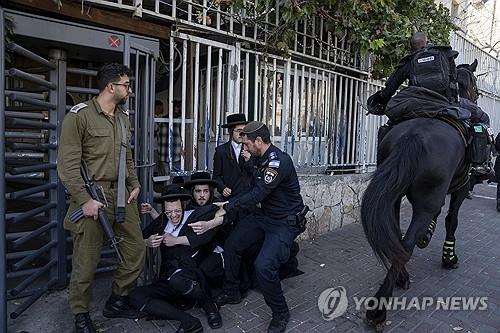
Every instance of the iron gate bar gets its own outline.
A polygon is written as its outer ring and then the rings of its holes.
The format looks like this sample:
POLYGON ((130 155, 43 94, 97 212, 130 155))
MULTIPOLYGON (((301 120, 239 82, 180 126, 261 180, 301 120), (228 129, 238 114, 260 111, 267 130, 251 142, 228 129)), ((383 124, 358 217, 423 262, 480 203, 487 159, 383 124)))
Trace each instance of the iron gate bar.
POLYGON ((57 260, 51 260, 50 262, 43 266, 42 267, 33 269, 32 272, 29 277, 22 281, 19 285, 12 289, 11 289, 9 293, 13 296, 19 295, 23 290, 27 288, 30 284, 39 278, 44 274, 51 269, 51 267, 57 264, 57 260))
POLYGON ((8 180, 12 180, 23 179, 21 180, 32 179, 40 178, 44 177, 44 173, 40 172, 36 172, 34 173, 30 173, 15 175, 11 175, 10 173, 6 173, 5 178, 8 180))
POLYGON ((6 256, 7 260, 11 260, 23 258, 36 252, 36 250, 26 250, 28 251, 23 251, 17 252, 9 253, 8 252, 6 256))
POLYGON ((8 301, 23 298, 29 297, 40 290, 40 288, 36 288, 30 290, 24 291, 20 293, 15 296, 10 295, 10 293, 8 293, 7 298, 8 301))
POLYGON ((19 45, 14 42, 12 42, 7 46, 9 50, 15 53, 25 57, 31 60, 51 69, 55 69, 57 67, 53 63, 38 55, 26 49, 19 45))
MULTIPOLYGON (((23 96, 25 96, 41 100, 43 100, 45 97, 43 93, 37 93, 25 91, 17 90, 11 90, 7 89, 6 91, 5 89, 5 94, 9 95, 10 94, 17 94, 23 96)), ((17 88, 15 89, 19 89, 21 88, 17 88)))
POLYGON ((34 293, 14 311, 9 315, 13 319, 15 319, 20 315, 29 307, 39 298, 57 283, 57 279, 53 278, 42 288, 34 293))
POLYGON ((39 112, 41 111, 39 107, 29 106, 7 106, 3 109, 6 111, 19 112, 24 112, 28 113, 35 112, 39 112))
POLYGON ((16 118, 9 117, 6 121, 6 125, 10 127, 19 126, 25 126, 20 128, 41 129, 56 129, 57 125, 52 124, 45 122, 35 121, 31 120, 27 120, 16 118))
POLYGON ((57 85, 52 82, 46 80, 34 75, 21 70, 15 68, 11 68, 9 71, 9 75, 12 77, 23 80, 29 81, 35 84, 37 84, 41 86, 49 88, 52 90, 56 89, 57 85))
POLYGON ((48 183, 50 184, 46 184, 39 186, 13 192, 7 193, 6 194, 6 198, 9 199, 17 199, 33 194, 41 192, 44 192, 48 190, 56 188, 58 186, 54 183, 48 183))
POLYGON ((46 154, 40 153, 20 152, 7 152, 6 151, 5 156, 7 159, 35 159, 44 158, 44 155, 46 154))
POLYGON ((5 214, 7 222, 14 224, 21 222, 29 218, 53 208, 57 207, 57 203, 49 203, 47 204, 28 211, 24 212, 9 213, 5 214))
POLYGON ((10 100, 15 101, 21 102, 47 109, 55 109, 56 107, 54 104, 25 96, 24 96, 17 94, 10 94, 6 96, 8 96, 10 100))
POLYGON ((56 145, 49 143, 32 143, 14 142, 10 142, 6 144, 8 145, 7 146, 11 147, 14 149, 21 149, 40 150, 45 151, 50 149, 55 150, 53 149, 57 149, 57 145, 56 145))
MULTIPOLYGON (((20 184, 31 185, 41 185, 45 183, 44 180, 38 179, 22 178, 20 179, 15 179, 16 182, 20 184)), ((11 179, 10 179, 8 180, 13 180, 11 179)))
MULTIPOLYGON (((7 278, 16 278, 23 277, 29 275, 35 274, 36 273, 41 269, 45 267, 44 265, 43 267, 39 268, 35 268, 23 270, 15 272, 11 272, 7 273, 7 278)), ((49 261, 49 264, 53 265, 57 263, 56 262, 54 259, 51 263, 49 261)))
POLYGON ((44 120, 45 118, 45 116, 44 115, 40 113, 26 112, 6 111, 5 114, 6 117, 23 118, 31 119, 35 119, 44 120))
POLYGON ((12 265, 13 270, 16 271, 20 270, 22 268, 37 258, 42 254, 57 245, 57 242, 53 240, 36 250, 31 254, 24 257, 24 258, 17 262, 12 265))
POLYGON ((46 224, 39 228, 29 232, 25 232, 25 235, 23 235, 12 241, 12 245, 13 249, 16 249, 23 244, 41 234, 45 232, 51 228, 57 225, 57 222, 50 222, 46 224))
POLYGON ((95 70, 91 70, 78 68, 68 67, 67 69, 67 73, 77 74, 84 75, 93 76, 97 76, 97 71, 95 70))
POLYGON ((16 167, 11 169, 10 172, 13 175, 17 175, 30 172, 43 171, 51 169, 55 169, 57 165, 54 163, 46 163, 42 164, 39 164, 27 166, 16 167))
POLYGON ((66 89, 67 92, 74 93, 89 94, 93 95, 97 95, 99 94, 99 90, 97 89, 87 88, 81 87, 67 86, 66 89))

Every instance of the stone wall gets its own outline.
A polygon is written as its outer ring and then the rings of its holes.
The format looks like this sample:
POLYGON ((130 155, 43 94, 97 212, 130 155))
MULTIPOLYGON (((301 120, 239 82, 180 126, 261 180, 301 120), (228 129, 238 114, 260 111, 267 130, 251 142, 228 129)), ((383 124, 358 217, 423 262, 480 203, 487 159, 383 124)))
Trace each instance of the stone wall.
POLYGON ((307 229, 304 233, 300 235, 299 239, 311 239, 335 229, 351 223, 360 222, 360 206, 362 196, 368 184, 371 173, 366 174, 331 175, 299 175, 299 180, 304 203, 310 207, 311 211, 307 216, 308 220, 307 229))

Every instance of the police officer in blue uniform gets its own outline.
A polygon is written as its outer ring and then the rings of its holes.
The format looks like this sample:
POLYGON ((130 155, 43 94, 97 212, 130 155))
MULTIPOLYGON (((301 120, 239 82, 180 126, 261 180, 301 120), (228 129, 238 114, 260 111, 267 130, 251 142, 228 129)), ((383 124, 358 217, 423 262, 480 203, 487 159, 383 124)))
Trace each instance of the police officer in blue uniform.
POLYGON ((283 152, 270 142, 270 132, 266 125, 260 122, 253 121, 246 125, 242 132, 244 146, 258 161, 253 186, 250 191, 229 200, 223 207, 228 217, 232 218, 236 215, 250 211, 260 204, 260 209, 249 218, 244 219, 238 224, 226 243, 224 258, 226 263, 224 283, 224 292, 218 299, 219 303, 236 303, 239 295, 229 294, 226 284, 234 282, 234 275, 239 272, 234 266, 238 266, 241 259, 241 253, 234 253, 233 248, 229 244, 238 244, 239 250, 250 247, 255 240, 265 236, 263 244, 255 263, 257 286, 262 293, 267 305, 272 309, 272 319, 268 329, 270 333, 284 332, 290 317, 288 307, 280 284, 279 273, 280 265, 288 260, 292 243, 299 233, 298 218, 304 207, 298 179, 294 165, 289 155, 283 152))

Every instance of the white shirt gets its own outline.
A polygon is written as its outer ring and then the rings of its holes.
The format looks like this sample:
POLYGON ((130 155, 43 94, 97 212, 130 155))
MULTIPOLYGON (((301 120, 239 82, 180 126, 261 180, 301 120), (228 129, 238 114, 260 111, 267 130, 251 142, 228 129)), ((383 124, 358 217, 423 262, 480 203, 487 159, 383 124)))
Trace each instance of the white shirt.
POLYGON ((194 210, 188 210, 190 211, 185 211, 184 214, 182 221, 176 226, 175 226, 169 221, 165 227, 164 232, 167 234, 169 234, 174 237, 178 237, 179 233, 183 226, 186 222, 189 217, 194 210))
POLYGON ((231 144, 233 149, 234 150, 237 161, 239 160, 239 157, 241 153, 242 145, 241 143, 237 143, 231 140, 231 144))

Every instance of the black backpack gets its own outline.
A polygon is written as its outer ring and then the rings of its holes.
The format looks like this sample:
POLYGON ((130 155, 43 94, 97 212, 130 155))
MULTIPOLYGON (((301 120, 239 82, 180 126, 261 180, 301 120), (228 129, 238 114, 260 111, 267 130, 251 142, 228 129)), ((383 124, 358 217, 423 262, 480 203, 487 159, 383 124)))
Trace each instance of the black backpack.
POLYGON ((429 89, 442 94, 445 94, 450 86, 450 65, 446 51, 435 47, 428 48, 425 48, 416 52, 411 61, 410 85, 429 89))

